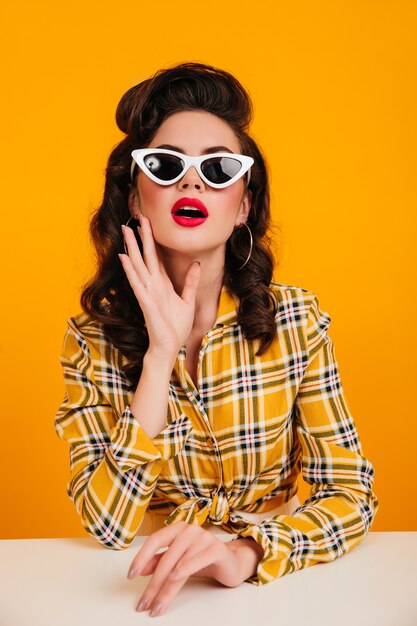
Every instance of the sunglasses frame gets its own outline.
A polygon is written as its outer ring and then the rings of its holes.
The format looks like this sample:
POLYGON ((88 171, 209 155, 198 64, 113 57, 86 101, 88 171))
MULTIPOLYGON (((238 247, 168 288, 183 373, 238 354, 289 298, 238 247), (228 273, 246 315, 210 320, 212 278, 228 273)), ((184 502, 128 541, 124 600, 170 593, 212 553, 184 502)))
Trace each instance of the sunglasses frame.
POLYGON ((208 185, 214 188, 218 189, 227 187, 234 183, 247 173, 247 185, 249 184, 250 176, 250 170, 255 160, 249 156, 225 152, 211 153, 198 156, 190 156, 173 150, 158 148, 142 148, 131 151, 132 163, 130 172, 133 183, 133 172, 136 164, 150 179, 159 184, 165 186, 173 184, 182 178, 191 166, 195 167, 201 179, 208 185), (232 158, 239 161, 242 167, 236 176, 225 182, 217 184, 212 182, 207 179, 201 169, 201 164, 206 160, 219 156, 232 158), (164 181, 156 177, 146 166, 143 159, 150 154, 167 154, 179 157, 185 164, 183 171, 178 176, 173 179, 168 181, 164 181))

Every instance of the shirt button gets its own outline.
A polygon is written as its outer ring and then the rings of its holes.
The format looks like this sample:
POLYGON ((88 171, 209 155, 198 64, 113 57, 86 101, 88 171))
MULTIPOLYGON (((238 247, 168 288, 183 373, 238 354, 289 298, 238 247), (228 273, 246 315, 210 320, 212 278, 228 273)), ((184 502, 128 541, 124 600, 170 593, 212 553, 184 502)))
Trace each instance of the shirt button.
POLYGON ((208 447, 214 447, 214 442, 212 438, 213 437, 207 437, 206 439, 206 443, 208 447))

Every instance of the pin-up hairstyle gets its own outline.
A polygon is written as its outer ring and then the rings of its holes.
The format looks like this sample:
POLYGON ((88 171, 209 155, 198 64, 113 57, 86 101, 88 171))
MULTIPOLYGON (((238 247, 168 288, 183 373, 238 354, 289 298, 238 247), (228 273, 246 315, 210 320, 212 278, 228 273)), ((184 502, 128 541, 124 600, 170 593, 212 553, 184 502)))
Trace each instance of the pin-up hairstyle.
MULTIPOLYGON (((94 277, 83 286, 80 303, 84 311, 100 324, 109 340, 128 360, 123 370, 131 390, 135 389, 140 376, 143 358, 149 345, 149 340, 142 311, 117 255, 125 251, 121 227, 130 217, 128 198, 132 186, 130 175, 132 150, 148 146, 164 120, 173 113, 188 110, 199 110, 211 112, 227 122, 233 130, 240 144, 241 153, 254 158, 248 189, 251 193, 251 206, 247 222, 253 237, 253 249, 249 260, 242 270, 238 269, 247 258, 250 241, 247 228, 235 228, 226 244, 223 284, 239 299, 238 321, 247 340, 260 339, 257 355, 263 354, 276 336, 276 300, 269 286, 275 264, 270 247, 270 199, 267 167, 259 148, 248 132, 252 117, 252 102, 247 92, 236 78, 226 71, 202 63, 188 62, 158 71, 151 77, 130 88, 121 98, 116 111, 116 123, 125 136, 115 147, 109 157, 105 173, 105 186, 102 204, 93 213, 90 225, 90 237, 97 255, 97 268, 94 277)), ((139 235, 135 233, 141 253, 142 245, 139 235)))

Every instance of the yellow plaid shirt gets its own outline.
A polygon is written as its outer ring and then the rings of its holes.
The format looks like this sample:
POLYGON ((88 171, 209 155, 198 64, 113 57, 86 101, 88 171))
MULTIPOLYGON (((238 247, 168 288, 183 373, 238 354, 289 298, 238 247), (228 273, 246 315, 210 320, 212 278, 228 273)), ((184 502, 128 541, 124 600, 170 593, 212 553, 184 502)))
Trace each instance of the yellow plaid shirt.
POLYGON ((86 530, 102 545, 117 550, 128 546, 136 535, 146 510, 169 510, 165 525, 184 519, 187 523, 213 523, 236 535, 253 537, 265 550, 256 572, 247 582, 258 585, 319 562, 328 562, 341 556, 363 539, 369 530, 379 503, 372 489, 375 469, 363 454, 355 424, 345 401, 332 341, 327 333, 331 317, 321 309, 316 295, 304 288, 271 282, 277 300, 276 339, 263 356, 255 356, 260 340, 246 340, 237 321, 237 300, 222 286, 216 323, 201 341, 197 390, 185 367, 185 346, 180 349, 170 380, 166 428, 151 440, 128 409, 134 393, 128 391, 121 367, 127 360, 105 337, 99 324, 83 313, 69 319, 60 358, 65 379, 65 396, 54 420, 57 435, 69 443, 71 480, 66 487, 86 530), (244 513, 270 511, 296 495, 299 472, 311 487, 310 497, 290 515, 277 515, 257 524, 244 517, 244 513))

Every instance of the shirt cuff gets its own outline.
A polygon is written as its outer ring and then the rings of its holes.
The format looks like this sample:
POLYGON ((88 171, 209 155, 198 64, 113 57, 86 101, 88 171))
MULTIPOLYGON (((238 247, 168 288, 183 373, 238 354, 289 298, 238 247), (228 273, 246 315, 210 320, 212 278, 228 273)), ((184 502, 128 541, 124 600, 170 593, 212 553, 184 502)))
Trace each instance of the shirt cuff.
POLYGON ((111 452, 115 460, 123 472, 143 464, 159 459, 166 461, 177 455, 184 445, 193 427, 189 418, 183 413, 173 421, 153 439, 150 438, 130 411, 130 407, 128 405, 123 412, 121 418, 111 432, 110 437, 111 452))
POLYGON ((262 524, 250 524, 239 532, 239 537, 251 537, 261 546, 264 551, 264 555, 259 562, 256 574, 244 581, 257 586, 263 585, 273 580, 282 575, 281 571, 283 563, 285 563, 286 558, 291 550, 289 546, 286 548, 283 544, 282 549, 278 549, 273 545, 264 529, 262 524))

